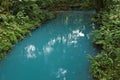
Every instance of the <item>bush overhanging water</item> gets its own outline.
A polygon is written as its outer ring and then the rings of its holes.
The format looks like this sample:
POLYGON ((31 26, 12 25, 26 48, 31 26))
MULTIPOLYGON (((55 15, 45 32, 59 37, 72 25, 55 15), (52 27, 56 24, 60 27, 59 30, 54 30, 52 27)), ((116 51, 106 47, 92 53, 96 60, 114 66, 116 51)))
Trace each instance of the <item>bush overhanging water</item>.
POLYGON ((118 0, 103 0, 104 2, 104 8, 99 12, 96 20, 97 20, 96 22, 100 25, 100 29, 95 31, 96 37, 95 35, 94 43, 102 48, 101 53, 100 53, 96 56, 92 58, 91 63, 90 69, 93 76, 96 80, 120 80, 120 1, 118 0))
POLYGON ((14 46, 14 44, 23 39, 25 39, 24 38, 26 34, 30 34, 30 30, 31 31, 37 28, 40 24, 49 19, 53 18, 55 16, 52 14, 48 12, 51 10, 53 11, 58 10, 70 10, 75 9, 79 10, 84 9, 95 9, 98 11, 99 11, 96 21, 100 26, 100 29, 95 31, 96 37, 95 35, 94 43, 102 48, 101 53, 100 53, 94 57, 91 58, 91 64, 90 69, 94 79, 101 80, 120 80, 120 34, 120 0, 31 0, 33 1, 25 0, 1 0, 0 3, 0 61, 14 46), (98 10, 103 9, 100 11, 98 10))

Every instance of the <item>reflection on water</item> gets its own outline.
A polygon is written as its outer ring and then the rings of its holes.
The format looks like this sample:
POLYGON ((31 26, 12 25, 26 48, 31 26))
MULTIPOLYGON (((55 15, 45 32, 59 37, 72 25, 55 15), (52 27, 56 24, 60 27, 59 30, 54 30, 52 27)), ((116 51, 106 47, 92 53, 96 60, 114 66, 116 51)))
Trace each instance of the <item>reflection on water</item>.
POLYGON ((26 47, 25 46, 26 53, 26 57, 29 58, 36 58, 35 49, 36 51, 36 49, 34 45, 30 45, 26 47))
POLYGON ((68 23, 69 17, 67 15, 65 18, 65 21, 64 21, 67 26, 69 22, 68 23))
POLYGON ((44 48, 43 46, 43 51, 45 55, 46 55, 50 54, 53 50, 54 49, 50 46, 45 46, 44 48))
POLYGON ((57 72, 56 73, 56 78, 58 78, 62 80, 66 80, 66 78, 67 70, 63 69, 64 68, 59 68, 57 72))
MULTIPOLYGON (((57 44, 61 44, 61 43, 68 46, 73 46, 71 45, 77 46, 78 40, 80 38, 85 36, 84 32, 83 34, 81 30, 80 32, 78 28, 77 30, 73 30, 72 32, 67 34, 68 35, 64 34, 66 35, 61 35, 60 37, 60 35, 55 38, 54 38, 47 42, 47 44, 43 45, 42 51, 40 51, 40 55, 42 53, 44 53, 45 56, 46 54, 46 56, 50 54, 50 52, 51 54, 53 50, 54 51, 53 45, 54 46, 57 42, 57 44)), ((35 46, 34 45, 30 45, 26 47, 25 46, 26 53, 26 57, 29 58, 36 58, 35 50, 36 50, 35 46)))
MULTIPOLYGON (((57 43, 57 44, 61 44, 61 43, 65 45, 72 46, 72 45, 77 46, 76 44, 78 43, 78 39, 84 37, 85 35, 83 32, 78 29, 76 30, 71 31, 73 32, 66 34, 68 35, 64 34, 66 35, 60 35, 54 38, 47 42, 47 44, 43 45, 42 51, 39 52, 39 54, 44 53, 45 56, 46 54, 46 56, 50 54, 51 53, 53 52, 51 51, 55 51, 54 50, 53 46, 57 43)), ((35 46, 31 44, 32 45, 29 45, 25 47, 26 53, 26 57, 29 58, 36 58, 36 52, 35 54, 36 47, 35 46)))
POLYGON ((68 12, 60 13, 56 19, 49 21, 42 25, 42 27, 32 33, 32 37, 28 36, 22 41, 16 45, 14 49, 6 58, 0 65, 0 80, 92 80, 92 79, 89 72, 89 61, 87 56, 88 54, 93 55, 95 55, 92 53, 96 53, 96 49, 92 46, 92 37, 89 33, 93 30, 95 29, 95 24, 91 22, 92 14, 94 14, 93 11, 89 12, 91 11, 86 12, 82 11, 84 12, 68 12))

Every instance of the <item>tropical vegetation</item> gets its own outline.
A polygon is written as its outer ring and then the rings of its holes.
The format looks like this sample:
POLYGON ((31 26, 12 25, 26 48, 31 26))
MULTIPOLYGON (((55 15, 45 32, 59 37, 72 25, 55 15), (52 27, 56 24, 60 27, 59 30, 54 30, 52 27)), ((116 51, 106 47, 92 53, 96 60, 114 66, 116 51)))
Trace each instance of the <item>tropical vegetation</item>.
MULTIPOLYGON (((81 9, 81 7, 87 8, 89 6, 85 6, 81 4, 84 1, 82 0, 72 0, 74 1, 68 0, 30 0, 32 1, 26 0, 0 0, 0 60, 13 48, 16 43, 24 38, 26 34, 30 34, 31 31, 37 28, 41 25, 40 24, 49 19, 51 19, 55 16, 51 13, 51 11, 60 10, 58 9, 64 10, 70 8, 68 9, 72 9, 76 7, 76 5, 78 9, 81 9), (57 6, 57 10, 56 8, 57 6), (68 5, 65 5, 66 4, 68 5)), ((91 5, 93 4, 88 4, 91 5)), ((93 7, 92 5, 91 7, 93 7)))
POLYGON ((20 40, 24 39, 25 35, 29 33, 31 32, 29 31, 36 29, 40 24, 48 19, 50 19, 54 16, 52 14, 45 10, 41 10, 39 5, 37 4, 36 0, 28 1, 30 0, 17 0, 19 1, 13 0, 1 0, 0 3, 0 60, 13 48, 15 43, 16 43, 20 40))
POLYGON ((95 17, 96 24, 99 26, 98 30, 95 30, 94 33, 95 34, 94 43, 98 47, 100 48, 100 53, 95 56, 91 58, 91 61, 90 70, 94 79, 97 80, 120 80, 120 34, 120 0, 0 0, 0 60, 13 48, 16 43, 24 38, 26 34, 30 34, 31 31, 37 28, 44 22, 49 19, 51 19, 55 17, 53 13, 50 13, 57 10, 81 10, 96 9, 98 13, 95 17))
POLYGON ((120 0, 103 0, 104 2, 103 4, 104 6, 98 14, 96 18, 96 23, 100 26, 99 29, 94 32, 96 34, 95 37, 94 42, 101 50, 101 52, 97 55, 96 56, 91 58, 91 64, 90 69, 93 76, 95 80, 120 80, 120 0))

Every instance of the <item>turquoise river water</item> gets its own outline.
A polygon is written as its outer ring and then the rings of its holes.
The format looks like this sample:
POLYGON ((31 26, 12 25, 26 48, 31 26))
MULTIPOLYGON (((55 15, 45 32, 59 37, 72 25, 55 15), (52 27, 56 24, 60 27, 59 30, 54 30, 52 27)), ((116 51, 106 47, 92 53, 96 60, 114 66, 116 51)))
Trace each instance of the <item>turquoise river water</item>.
POLYGON ((0 80, 92 80, 89 70, 89 60, 88 55, 93 55, 98 51, 93 47, 92 40, 92 36, 90 36, 91 31, 95 30, 95 26, 91 19, 95 13, 95 11, 66 11, 68 12, 63 12, 59 13, 57 17, 55 19, 48 21, 41 25, 41 27, 36 30, 32 32, 32 36, 27 35, 25 39, 17 44, 16 44, 14 48, 3 60, 0 64, 0 80))

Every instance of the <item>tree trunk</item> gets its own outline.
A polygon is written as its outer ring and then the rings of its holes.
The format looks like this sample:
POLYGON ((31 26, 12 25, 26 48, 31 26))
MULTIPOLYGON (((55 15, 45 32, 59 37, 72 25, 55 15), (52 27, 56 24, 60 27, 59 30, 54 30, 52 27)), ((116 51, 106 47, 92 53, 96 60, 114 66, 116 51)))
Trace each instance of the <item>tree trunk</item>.
POLYGON ((104 5, 103 0, 96 0, 96 9, 98 13, 101 9, 102 8, 104 8, 104 5))

